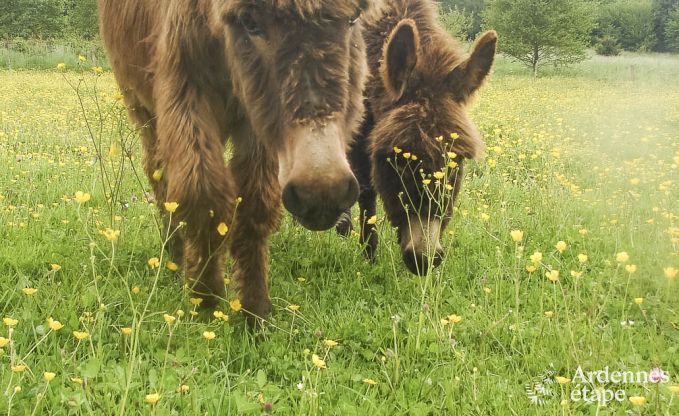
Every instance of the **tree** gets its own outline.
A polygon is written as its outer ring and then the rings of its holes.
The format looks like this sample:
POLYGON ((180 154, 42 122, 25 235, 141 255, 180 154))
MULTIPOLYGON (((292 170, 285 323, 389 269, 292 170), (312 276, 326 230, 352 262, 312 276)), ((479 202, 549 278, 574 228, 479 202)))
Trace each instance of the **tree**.
POLYGON ((439 10, 439 18, 443 26, 450 34, 459 39, 468 39, 468 34, 472 24, 463 11, 456 8, 452 9, 444 10, 439 10))
POLYGON ((667 49, 675 52, 679 52, 679 6, 677 6, 669 13, 666 21, 664 38, 666 43, 667 49))
POLYGON ((440 0, 440 6, 443 11, 453 10, 457 10, 462 13, 463 13, 468 23, 466 38, 469 39, 474 39, 481 30, 483 21, 483 12, 486 6, 486 0, 440 0))
POLYGON ((95 38, 98 34, 98 25, 97 4, 97 0, 78 0, 72 2, 68 9, 68 19, 71 33, 78 38, 91 39, 95 38))
POLYGON ((10 1, 4 0, 0 2, 0 36, 5 37, 22 37, 26 38, 33 37, 54 38, 62 35, 65 26, 64 17, 64 0, 14 0, 10 1))
POLYGON ((656 40, 655 50, 663 52, 664 51, 672 50, 669 40, 666 39, 666 35, 667 31, 666 26, 670 19, 670 14, 679 7, 679 0, 653 0, 652 2, 654 25, 656 40))
POLYGON ((639 50, 644 51, 648 51, 655 47, 657 39, 654 25, 653 6, 651 0, 618 0, 602 7, 599 17, 599 30, 603 36, 607 35, 617 39, 621 46, 626 50, 635 51, 639 50))
POLYGON ((500 51, 525 64, 533 70, 533 74, 537 77, 539 64, 550 63, 557 65, 566 65, 578 62, 586 58, 586 50, 594 24, 593 11, 593 4, 586 0, 491 0, 485 14, 486 27, 498 31, 500 51))

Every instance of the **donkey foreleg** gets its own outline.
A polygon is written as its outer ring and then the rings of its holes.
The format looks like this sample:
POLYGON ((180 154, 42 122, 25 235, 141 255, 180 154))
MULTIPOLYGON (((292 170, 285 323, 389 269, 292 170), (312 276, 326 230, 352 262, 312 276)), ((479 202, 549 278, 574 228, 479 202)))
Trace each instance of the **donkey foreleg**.
POLYGON ((179 203, 172 215, 171 232, 179 227, 184 237, 183 251, 185 280, 195 293, 204 300, 203 306, 212 307, 225 297, 224 268, 227 235, 226 228, 232 223, 235 198, 232 181, 223 157, 224 147, 221 140, 222 133, 215 112, 215 102, 203 93, 200 100, 198 92, 186 87, 184 100, 175 100, 172 89, 164 90, 158 98, 158 138, 163 167, 163 176, 167 182, 167 201, 179 203))
POLYGON ((243 308, 248 314, 248 322, 251 326, 258 322, 258 318, 266 318, 271 310, 268 287, 268 265, 269 261, 268 244, 269 235, 279 227, 282 215, 280 186, 278 182, 278 163, 277 156, 256 143, 254 137, 249 137, 251 133, 244 132, 239 135, 234 135, 234 155, 230 165, 239 195, 234 227, 231 232, 230 250, 234 263, 233 279, 243 308))

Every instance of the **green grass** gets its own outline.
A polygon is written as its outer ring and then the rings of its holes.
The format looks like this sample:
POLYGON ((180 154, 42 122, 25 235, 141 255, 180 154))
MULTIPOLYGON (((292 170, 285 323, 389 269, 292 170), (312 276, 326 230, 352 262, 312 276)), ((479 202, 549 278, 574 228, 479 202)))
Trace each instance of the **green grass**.
POLYGON ((666 278, 663 268, 678 267, 679 91, 679 60, 665 56, 628 56, 610 59, 595 58, 572 70, 536 80, 503 61, 471 110, 489 145, 488 159, 470 166, 454 220, 444 238, 447 257, 441 268, 422 279, 409 274, 401 262, 395 234, 379 215, 381 241, 377 265, 364 262, 356 235, 344 240, 331 232, 309 233, 287 219, 271 241, 271 291, 275 311, 263 332, 247 332, 242 316, 223 303, 228 323, 205 313, 196 315, 178 272, 148 267, 150 257, 167 261, 155 207, 142 202, 147 180, 138 180, 138 147, 116 95, 112 76, 51 71, 0 72, 0 221, 0 316, 19 320, 12 330, 0 323, 0 336, 9 341, 0 351, 0 414, 258 414, 268 402, 275 414, 444 415, 678 414, 679 398, 669 388, 678 383, 678 279, 666 278), (647 398, 644 407, 633 407, 629 400, 604 406, 563 401, 577 386, 549 384, 553 394, 541 405, 530 404, 525 387, 545 373, 573 378, 579 365, 587 372, 603 369, 641 371, 660 366, 671 375, 670 383, 604 386, 647 398), (122 232, 113 244, 99 233, 106 227, 122 232), (533 273, 525 270, 536 250, 544 254, 533 273), (81 205, 72 199, 77 190, 93 196, 81 205), (68 81, 80 87, 85 116, 68 81), (317 369, 312 362, 313 353, 326 361, 327 369, 317 369), (46 321, 52 316, 65 327, 52 332, 46 321), (551 283, 544 273, 559 269, 559 282, 551 283), (512 242, 511 229, 525 232, 522 242, 512 242), (154 407, 144 399, 152 392, 162 396, 154 407), (456 325, 441 322, 452 314, 463 318, 456 325), (89 338, 79 342, 71 332, 87 331, 89 338), (628 263, 617 263, 616 253, 628 252, 628 263), (57 374, 51 382, 42 380, 45 371, 57 374), (561 240, 568 246, 561 254, 554 246, 561 240), (216 333, 212 341, 204 339, 205 330, 216 333), (323 343, 327 338, 339 342, 332 348, 323 343), (163 314, 177 319, 168 325, 163 314), (30 297, 22 289, 38 289, 30 297), (129 149, 133 160, 121 158, 129 149), (624 270, 634 263, 635 273, 624 270))

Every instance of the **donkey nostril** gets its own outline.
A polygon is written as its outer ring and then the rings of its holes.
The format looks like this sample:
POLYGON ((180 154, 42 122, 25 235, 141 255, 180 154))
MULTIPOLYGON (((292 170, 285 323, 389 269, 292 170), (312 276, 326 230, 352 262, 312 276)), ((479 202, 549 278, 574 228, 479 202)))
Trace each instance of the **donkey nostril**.
POLYGON ((433 267, 439 267, 442 262, 445 256, 443 251, 441 248, 437 248, 432 263, 433 267))
POLYGON ((353 175, 350 175, 345 183, 343 193, 339 194, 343 196, 338 197, 338 209, 343 211, 352 207, 357 200, 359 195, 359 185, 357 181, 353 175))
POLYGON ((298 216, 302 216, 304 208, 304 205, 302 201, 300 196, 299 191, 294 183, 290 183, 284 188, 282 196, 283 203, 286 209, 291 213, 298 216))

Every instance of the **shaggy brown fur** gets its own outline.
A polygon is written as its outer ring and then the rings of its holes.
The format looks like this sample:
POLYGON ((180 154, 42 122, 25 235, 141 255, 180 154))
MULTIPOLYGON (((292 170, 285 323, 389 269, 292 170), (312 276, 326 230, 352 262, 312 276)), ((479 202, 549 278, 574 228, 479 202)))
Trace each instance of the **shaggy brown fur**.
MULTIPOLYGON (((466 114, 465 105, 471 96, 481 85, 492 66, 497 38, 495 32, 485 33, 478 39, 471 55, 464 54, 457 42, 438 23, 435 3, 430 0, 386 0, 384 14, 367 22, 365 35, 370 73, 366 95, 368 114, 350 154, 350 162, 360 184, 361 239, 369 258, 373 259, 378 242, 375 227, 366 221, 376 213, 376 192, 381 196, 389 222, 398 229, 405 262, 413 273, 426 274, 428 264, 439 265, 443 254, 437 239, 451 217, 453 201, 460 189, 463 160, 478 157, 485 149, 480 134, 466 114), (447 190, 429 175, 445 168, 447 152, 454 152, 457 167, 447 169, 448 177, 439 182, 452 185, 447 190), (416 154, 417 160, 405 160, 404 153, 416 154), (434 240, 428 249, 424 243, 429 237, 434 240), (432 180, 429 186, 422 183, 427 177, 432 180), (451 133, 459 134, 459 138, 451 140, 451 133), (395 153, 395 148, 402 149, 402 153, 395 153), (435 139, 444 136, 443 142, 435 139)), ((347 233, 346 217, 338 225, 338 232, 347 233)))
POLYGON ((371 0, 277 0, 257 1, 235 0, 98 0, 102 35, 131 118, 140 129, 145 153, 144 168, 152 183, 160 208, 166 200, 180 203, 172 219, 173 227, 186 223, 172 253, 176 262, 183 262, 186 279, 210 307, 224 296, 223 267, 227 245, 235 261, 233 275, 244 309, 253 315, 266 316, 271 309, 267 285, 268 250, 267 238, 280 224, 282 190, 285 195, 285 205, 309 229, 331 228, 340 213, 355 202, 358 190, 345 155, 350 138, 360 124, 363 113, 362 92, 367 70, 360 12, 373 6, 371 0), (233 157, 228 168, 224 160, 224 147, 229 137, 233 144, 233 157), (231 226, 225 238, 217 230, 221 222, 231 226), (151 179, 157 169, 163 171, 160 181, 151 179))

